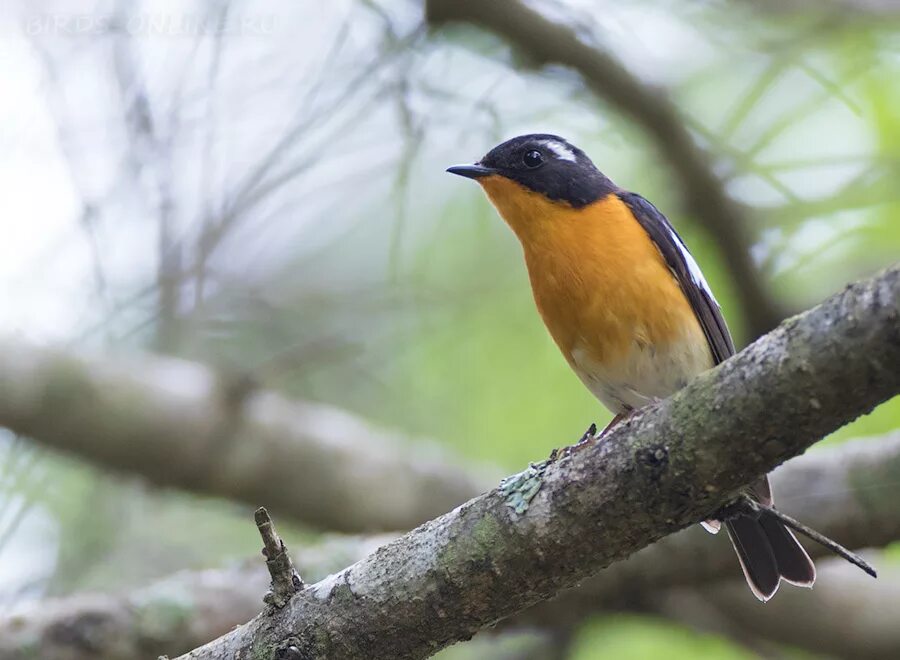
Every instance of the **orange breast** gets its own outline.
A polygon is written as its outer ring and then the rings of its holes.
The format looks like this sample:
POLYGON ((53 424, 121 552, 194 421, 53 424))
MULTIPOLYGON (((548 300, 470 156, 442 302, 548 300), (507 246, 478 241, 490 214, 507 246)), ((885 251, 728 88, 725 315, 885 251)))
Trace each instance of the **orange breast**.
POLYGON ((523 247, 534 296, 541 315, 553 338, 574 369, 583 371, 583 365, 576 364, 572 353, 581 352, 591 363, 610 365, 627 360, 637 349, 663 353, 670 345, 679 343, 702 344, 704 355, 708 352, 704 335, 690 305, 659 251, 622 201, 614 194, 581 209, 552 201, 509 180, 495 176, 480 180, 492 202, 517 235, 523 247))

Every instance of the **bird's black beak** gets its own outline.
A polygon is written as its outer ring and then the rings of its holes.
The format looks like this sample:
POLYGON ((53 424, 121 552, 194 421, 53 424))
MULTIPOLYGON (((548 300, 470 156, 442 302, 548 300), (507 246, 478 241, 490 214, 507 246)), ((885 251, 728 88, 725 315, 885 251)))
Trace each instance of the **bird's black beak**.
POLYGON ((477 165, 461 165, 449 167, 446 171, 457 175, 472 179, 476 179, 492 175, 497 173, 496 169, 484 167, 476 164, 477 165))

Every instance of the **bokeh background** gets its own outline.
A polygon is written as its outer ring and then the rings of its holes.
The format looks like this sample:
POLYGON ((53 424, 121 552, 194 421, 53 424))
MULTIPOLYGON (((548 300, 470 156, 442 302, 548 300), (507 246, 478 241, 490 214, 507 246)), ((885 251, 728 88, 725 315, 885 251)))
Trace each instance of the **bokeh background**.
MULTIPOLYGON (((345 408, 381 426, 440 443, 466 459, 514 471, 579 437, 588 424, 610 418, 570 372, 535 314, 518 245, 475 185, 444 173, 447 165, 474 161, 500 140, 525 132, 556 132, 582 147, 612 180, 653 200, 672 220, 705 270, 740 346, 753 338, 754 323, 740 303, 740 283, 708 227, 683 210, 682 181, 648 134, 563 68, 535 69, 529 59, 496 36, 465 25, 429 30, 420 2, 400 0, 232 2, 6 2, 0 17, 0 301, 0 332, 25 341, 112 354, 153 351, 251 375, 268 389, 345 408)), ((900 2, 853 1, 645 0, 611 3, 586 0, 537 0, 529 5, 554 20, 576 26, 583 39, 616 56, 638 79, 664 89, 746 216, 742 231, 764 289, 785 314, 808 308, 850 282, 891 264, 900 251, 900 2)), ((0 428, 0 613, 30 600, 88 590, 126 590, 179 570, 228 563, 258 553, 258 538, 244 506, 167 490, 66 457, 0 428)), ((597 616, 568 640, 567 658, 740 658, 757 654, 742 642, 635 615, 597 616)), ((830 444, 900 428, 900 403, 896 398, 827 439, 830 444)), ((279 522, 287 539, 310 541, 322 531, 279 522)), ((488 657, 476 642, 446 651, 446 658, 488 657)), ((798 650, 770 647, 775 656, 803 657, 798 650)), ((505 657, 519 657, 513 639, 505 657)))

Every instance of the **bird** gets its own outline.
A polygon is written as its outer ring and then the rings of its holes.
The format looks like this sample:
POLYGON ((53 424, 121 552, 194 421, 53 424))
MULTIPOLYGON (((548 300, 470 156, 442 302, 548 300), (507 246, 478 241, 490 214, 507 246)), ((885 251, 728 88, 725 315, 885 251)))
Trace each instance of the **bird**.
MULTIPOLYGON (((593 395, 615 415, 605 432, 643 407, 668 396, 735 353, 735 346, 719 305, 698 264, 671 223, 650 201, 611 182, 582 150, 555 134, 526 134, 502 142, 474 164, 449 167, 447 172, 475 180, 521 243, 536 306, 550 334, 574 372, 593 395)), ((782 582, 812 588, 816 578, 815 564, 789 528, 776 515, 768 515, 774 501, 769 480, 766 475, 750 486, 748 494, 760 506, 756 515, 734 515, 700 523, 713 534, 724 525, 752 593, 763 603, 773 597, 782 582)))

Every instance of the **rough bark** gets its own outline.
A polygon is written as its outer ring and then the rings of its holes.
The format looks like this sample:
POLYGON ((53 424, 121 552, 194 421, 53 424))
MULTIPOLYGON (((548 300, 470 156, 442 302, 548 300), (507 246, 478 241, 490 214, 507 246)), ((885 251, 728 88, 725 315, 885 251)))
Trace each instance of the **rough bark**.
POLYGON ((626 69, 618 59, 595 44, 588 45, 574 28, 553 22, 518 0, 426 0, 426 17, 433 27, 450 22, 465 23, 494 32, 536 65, 561 65, 575 70, 595 94, 638 124, 648 133, 679 184, 686 212, 705 228, 721 249, 733 277, 733 282, 746 315, 749 337, 754 338, 773 328, 786 315, 781 305, 771 296, 750 256, 747 218, 744 209, 726 194, 724 186, 713 170, 711 159, 695 141, 678 109, 661 90, 642 81, 626 69))
POLYGON ((377 430, 349 413, 325 405, 288 400, 272 392, 257 389, 247 380, 218 375, 206 367, 183 361, 151 356, 127 359, 80 355, 68 351, 33 347, 16 340, 0 340, 0 425, 44 444, 110 468, 139 475, 156 483, 269 507, 275 513, 331 530, 350 532, 406 529, 443 513, 485 489, 485 480, 456 465, 445 451, 377 430))
POLYGON ((553 595, 668 534, 708 517, 749 483, 844 424, 900 391, 900 265, 871 280, 855 284, 811 311, 791 319, 725 363, 703 375, 674 396, 646 410, 601 440, 530 468, 503 481, 497 488, 418 528, 335 575, 301 591, 282 610, 266 612, 232 632, 185 656, 192 659, 213 658, 422 658, 553 595))
MULTIPOLYGON (((182 572, 156 584, 127 594, 78 595, 41 602, 0 618, 0 660, 23 660, 34 656, 47 660, 95 660, 108 648, 127 650, 130 658, 164 652, 173 655, 189 651, 255 616, 260 610, 268 576, 259 558, 221 571, 182 572), (95 641, 92 645, 69 643, 67 639, 95 641), (169 617, 152 616, 153 612, 169 612, 169 617)), ((900 510, 893 504, 900 500, 900 432, 885 437, 861 439, 835 448, 807 454, 778 468, 772 476, 779 503, 801 520, 854 548, 877 547, 900 539, 900 510)), ((504 628, 537 627, 568 630, 596 612, 637 607, 656 611, 677 597, 693 603, 692 588, 734 580, 740 600, 734 607, 758 607, 747 596, 736 559, 724 538, 712 537, 695 526, 667 538, 606 569, 583 583, 504 622, 504 628)), ((307 580, 316 581, 357 561, 394 537, 336 538, 317 546, 291 546, 300 571, 307 580)), ((819 594, 826 594, 829 606, 834 599, 830 571, 821 575, 815 591, 797 591, 808 611, 821 611, 819 594)), ((854 569, 837 583, 843 586, 851 579, 855 605, 874 590, 881 594, 881 581, 870 581, 854 569)), ((790 643, 808 648, 818 648, 816 639, 805 642, 797 636, 790 643)), ((900 590, 894 593, 893 611, 900 611, 900 590)), ((759 633, 775 635, 765 620, 759 633)), ((814 556, 824 552, 819 546, 808 546, 814 556)), ((890 636, 885 632, 882 646, 888 648, 890 636)))
MULTIPOLYGON (((771 474, 777 505, 805 523, 853 549, 883 547, 900 539, 900 511, 896 505, 900 498, 900 431, 883 436, 856 440, 832 449, 812 452, 782 465, 771 474)), ((553 600, 541 603, 516 617, 512 622, 571 625, 572 620, 585 616, 598 608, 613 609, 644 603, 648 594, 662 593, 669 588, 709 584, 730 577, 736 578, 742 592, 746 591, 736 559, 724 534, 712 536, 695 526, 664 539, 588 579, 577 588, 565 591, 553 600)), ((822 546, 803 540, 812 557, 829 556, 822 546)), ((868 582, 864 575, 853 569, 861 587, 868 582)), ((784 592, 793 590, 785 587, 774 600, 781 600, 784 592)), ((817 583, 815 594, 826 578, 817 583)), ((800 593, 807 598, 810 593, 804 590, 800 593)))

